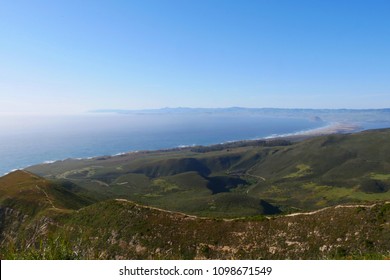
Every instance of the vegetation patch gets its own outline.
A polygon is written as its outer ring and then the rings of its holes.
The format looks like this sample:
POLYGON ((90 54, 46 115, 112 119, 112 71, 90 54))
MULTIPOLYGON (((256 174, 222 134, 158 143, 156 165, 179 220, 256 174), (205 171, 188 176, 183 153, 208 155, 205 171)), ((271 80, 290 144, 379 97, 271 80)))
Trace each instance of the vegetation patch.
POLYGON ((372 173, 371 172, 370 177, 371 179, 378 180, 387 181, 385 180, 390 180, 390 173, 386 174, 372 173))
POLYGON ((293 173, 289 174, 285 176, 283 177, 287 179, 297 178, 301 178, 310 175, 312 172, 312 170, 310 166, 305 164, 298 164, 297 166, 296 164, 297 171, 293 173))
POLYGON ((160 188, 161 192, 170 192, 178 190, 180 190, 180 187, 175 184, 169 182, 163 179, 156 179, 152 181, 152 186, 160 188))
MULTIPOLYGON (((161 151, 150 151, 84 160, 69 160, 27 168, 33 173, 19 171, 0 178, 0 232, 3 244, 23 244, 22 239, 39 251, 50 247, 49 236, 66 236, 73 251, 84 259, 150 259, 217 258, 271 259, 384 258, 389 257, 390 247, 389 206, 385 202, 390 200, 390 129, 346 135, 323 136, 292 143, 240 143, 211 147, 194 147, 161 151)), ((14 254, 29 254, 17 245, 14 254)))

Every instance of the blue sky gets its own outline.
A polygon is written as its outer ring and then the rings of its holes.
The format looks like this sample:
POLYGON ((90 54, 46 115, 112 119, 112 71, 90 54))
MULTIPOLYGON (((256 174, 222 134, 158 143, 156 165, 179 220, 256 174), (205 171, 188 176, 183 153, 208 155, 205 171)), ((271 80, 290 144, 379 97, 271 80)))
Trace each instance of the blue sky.
POLYGON ((71 1, 31 1, 5 0, 0 2, 0 113, 77 113, 97 109, 131 109, 173 107, 227 107, 231 106, 297 108, 377 108, 390 107, 390 1, 297 0, 291 1, 274 0, 242 1, 213 0, 179 1, 71 1))

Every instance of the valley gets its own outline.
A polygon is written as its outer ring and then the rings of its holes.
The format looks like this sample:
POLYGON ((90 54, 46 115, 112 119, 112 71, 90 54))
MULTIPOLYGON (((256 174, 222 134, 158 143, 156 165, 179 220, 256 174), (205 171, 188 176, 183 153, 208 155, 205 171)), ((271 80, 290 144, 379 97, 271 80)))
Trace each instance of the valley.
POLYGON ((390 257, 390 143, 390 128, 347 134, 336 134, 313 137, 306 139, 286 138, 235 142, 210 146, 198 146, 155 151, 144 151, 85 159, 72 159, 34 166, 8 174, 0 179, 0 226, 2 259, 258 259, 381 259, 390 257))

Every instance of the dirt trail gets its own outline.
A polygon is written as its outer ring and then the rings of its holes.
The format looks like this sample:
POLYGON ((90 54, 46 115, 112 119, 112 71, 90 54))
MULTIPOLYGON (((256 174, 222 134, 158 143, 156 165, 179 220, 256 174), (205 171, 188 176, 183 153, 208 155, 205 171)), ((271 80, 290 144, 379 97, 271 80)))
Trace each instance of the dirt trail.
POLYGON ((249 173, 245 173, 245 175, 256 178, 260 179, 264 181, 266 181, 266 179, 264 177, 250 174, 249 173))
MULTIPOLYGON (((379 203, 375 203, 371 205, 363 205, 365 204, 357 205, 342 205, 332 206, 309 212, 303 212, 284 215, 278 216, 275 218, 290 217, 291 217, 303 215, 313 215, 329 209, 336 208, 334 209, 343 208, 356 208, 360 207, 365 208, 372 208, 377 205, 379 203)), ((185 218, 198 219, 211 219, 213 218, 205 217, 201 217, 180 212, 172 211, 150 206, 140 204, 124 199, 114 199, 117 201, 131 203, 139 207, 155 210, 167 213, 181 215, 185 217, 185 218)), ((223 221, 232 221, 240 219, 241 218, 234 218, 230 219, 224 218, 223 221)), ((270 219, 276 216, 266 216, 267 219, 270 219)), ((388 201, 384 204, 389 204, 390 202, 388 201)))
MULTIPOLYGON (((304 212, 289 214, 283 216, 285 217, 290 217, 302 215, 312 215, 332 208, 338 209, 339 208, 356 208, 360 207, 365 208, 372 208, 378 204, 376 203, 375 203, 371 205, 363 205, 365 204, 357 205, 340 205, 323 208, 315 211, 309 212, 304 212)), ((390 202, 385 202, 385 204, 389 204, 390 202)))
MULTIPOLYGON (((204 217, 192 215, 181 212, 168 210, 155 207, 146 205, 139 204, 129 200, 123 199, 114 199, 117 201, 125 202, 133 204, 139 207, 148 209, 155 210, 162 212, 184 216, 184 218, 197 219, 199 219, 210 220, 214 218, 210 217, 204 217)), ((231 219, 223 218, 220 220, 227 221, 231 221, 238 220, 233 218, 231 219)))
MULTIPOLYGON (((243 174, 247 175, 246 176, 252 177, 257 179, 261 179, 262 181, 266 181, 266 179, 264 177, 250 174, 249 172, 251 171, 253 167, 251 168, 243 174)), ((247 195, 252 188, 249 187, 247 191, 246 190, 247 195)))
POLYGON ((43 192, 47 199, 50 204, 51 204, 52 208, 56 209, 60 209, 56 207, 53 203, 53 202, 48 195, 46 191, 37 185, 34 186, 40 191, 43 192))
POLYGON ((210 218, 204 217, 199 217, 194 215, 190 215, 185 213, 168 210, 155 207, 146 205, 139 204, 129 200, 123 199, 114 199, 117 201, 130 203, 135 205, 139 207, 148 209, 155 210, 162 212, 173 214, 177 214, 182 215, 189 218, 198 219, 208 219, 210 218))

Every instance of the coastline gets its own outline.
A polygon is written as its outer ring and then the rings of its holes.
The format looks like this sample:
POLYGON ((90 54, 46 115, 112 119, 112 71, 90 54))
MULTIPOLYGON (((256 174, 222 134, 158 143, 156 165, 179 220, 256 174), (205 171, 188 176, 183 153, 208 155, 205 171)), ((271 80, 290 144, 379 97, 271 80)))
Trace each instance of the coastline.
POLYGON ((284 134, 274 135, 253 139, 247 139, 231 141, 208 145, 181 145, 174 147, 165 149, 147 150, 139 150, 116 153, 111 155, 98 155, 90 157, 82 158, 69 158, 54 160, 48 160, 21 168, 13 169, 0 176, 4 176, 14 171, 19 170, 23 170, 27 169, 32 166, 37 165, 49 164, 57 162, 61 162, 67 160, 89 160, 104 157, 121 157, 133 154, 140 153, 165 152, 174 151, 187 150, 191 149, 195 147, 211 147, 220 145, 231 144, 237 144, 242 143, 242 144, 259 141, 263 141, 284 140, 294 142, 302 141, 306 139, 325 135, 336 134, 351 133, 361 131, 362 127, 356 124, 339 122, 332 122, 317 128, 284 134))
MULTIPOLYGON (((286 134, 273 135, 254 139, 248 139, 229 141, 214 144, 204 145, 198 145, 194 144, 190 145, 179 145, 175 147, 163 149, 155 149, 137 150, 124 152, 120 152, 115 154, 109 155, 100 155, 84 158, 69 158, 60 160, 52 161, 55 162, 70 160, 93 160, 99 158, 105 158, 122 157, 135 154, 151 153, 156 152, 162 152, 179 151, 190 150, 197 147, 212 147, 221 145, 232 144, 248 143, 252 142, 263 141, 284 140, 294 142, 302 141, 306 139, 321 136, 335 134, 340 134, 357 132, 362 130, 360 126, 355 124, 347 123, 336 122, 332 122, 320 127, 286 134)), ((48 164, 47 162, 39 163, 40 164, 48 164)))
POLYGON ((357 132, 362 130, 362 127, 358 124, 338 122, 333 122, 318 128, 291 133, 281 135, 271 136, 264 138, 268 140, 275 139, 283 139, 295 141, 303 140, 309 138, 327 135, 336 134, 341 134, 352 133, 357 132))

